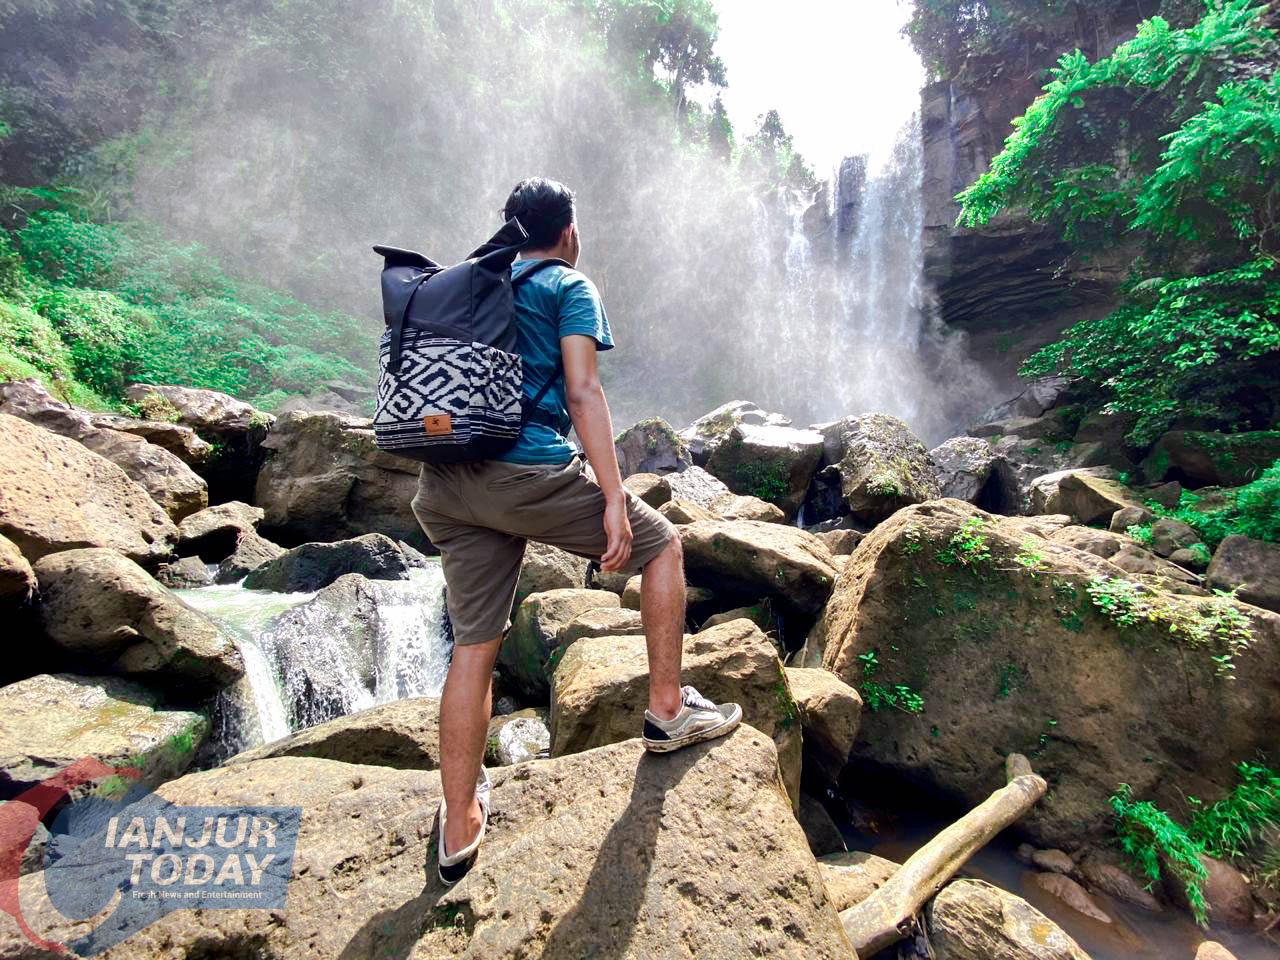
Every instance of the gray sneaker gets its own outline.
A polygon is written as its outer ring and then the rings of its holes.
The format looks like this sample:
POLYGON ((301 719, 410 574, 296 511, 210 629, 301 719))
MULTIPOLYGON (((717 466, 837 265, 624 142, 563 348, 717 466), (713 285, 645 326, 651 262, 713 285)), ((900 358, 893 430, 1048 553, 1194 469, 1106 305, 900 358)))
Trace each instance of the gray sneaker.
POLYGON ((738 703, 716 704, 701 696, 694 687, 685 685, 681 689, 682 706, 676 716, 669 720, 662 720, 646 709, 644 717, 643 736, 645 747, 653 752, 670 752, 692 744, 723 736, 733 730, 740 722, 743 713, 738 703))

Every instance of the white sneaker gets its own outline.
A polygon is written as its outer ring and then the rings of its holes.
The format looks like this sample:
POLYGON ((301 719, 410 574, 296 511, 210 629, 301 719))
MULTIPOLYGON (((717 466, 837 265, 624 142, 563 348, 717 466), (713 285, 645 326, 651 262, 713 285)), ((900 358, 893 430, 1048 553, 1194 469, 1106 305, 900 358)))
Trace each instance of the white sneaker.
POLYGON ((682 708, 671 720, 662 720, 646 709, 644 716, 643 738, 646 749, 656 752, 670 752, 692 744, 722 736, 730 732, 741 722, 742 710, 738 703, 716 704, 702 697, 694 687, 685 685, 681 689, 682 708))
POLYGON ((438 842, 438 874, 442 883, 451 887, 464 877, 474 863, 487 826, 491 785, 486 772, 482 765, 475 789, 476 797, 482 811, 482 822, 475 838, 469 845, 451 855, 445 855, 445 833, 447 812, 445 800, 441 799, 438 814, 439 837, 438 842))

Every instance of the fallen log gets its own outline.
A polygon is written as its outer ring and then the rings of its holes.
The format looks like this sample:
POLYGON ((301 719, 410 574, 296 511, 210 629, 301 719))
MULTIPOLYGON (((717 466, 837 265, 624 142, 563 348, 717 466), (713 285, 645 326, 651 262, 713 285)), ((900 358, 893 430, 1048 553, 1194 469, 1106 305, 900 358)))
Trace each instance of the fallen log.
POLYGON ((868 957, 909 935, 911 921, 925 903, 941 889, 972 855, 1002 830, 1023 816, 1046 792, 1047 782, 1032 771, 1028 759, 1018 754, 1010 754, 1006 762, 1007 784, 963 817, 942 831, 903 863, 887 882, 866 899, 839 913, 843 928, 858 956, 868 957))

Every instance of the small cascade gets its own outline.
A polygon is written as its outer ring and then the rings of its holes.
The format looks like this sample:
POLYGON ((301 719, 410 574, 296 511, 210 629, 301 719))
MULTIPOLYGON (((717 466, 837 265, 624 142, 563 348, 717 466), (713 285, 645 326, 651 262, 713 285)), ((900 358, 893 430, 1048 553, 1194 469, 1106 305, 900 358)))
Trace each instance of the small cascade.
POLYGON ((220 759, 250 747, 287 736, 290 732, 371 706, 409 697, 439 696, 448 667, 449 650, 442 636, 443 573, 437 560, 411 571, 409 581, 359 581, 354 601, 345 594, 303 593, 285 594, 244 589, 239 583, 177 591, 183 601, 219 622, 235 638, 247 671, 244 680, 219 696, 213 707, 214 733, 211 755, 220 759))

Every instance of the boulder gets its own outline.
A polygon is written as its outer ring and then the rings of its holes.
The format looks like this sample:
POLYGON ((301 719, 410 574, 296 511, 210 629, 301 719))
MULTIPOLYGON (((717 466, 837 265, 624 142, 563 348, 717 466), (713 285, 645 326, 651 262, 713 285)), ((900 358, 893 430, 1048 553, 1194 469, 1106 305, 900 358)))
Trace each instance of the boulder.
POLYGON ((887 882, 899 868, 900 864, 869 853, 858 851, 845 852, 820 856, 818 863, 829 896, 837 911, 842 911, 864 900, 887 882))
POLYGON ((725 484, 701 467, 693 466, 679 473, 665 474, 673 499, 682 500, 706 508, 719 497, 730 492, 725 484))
POLYGON ((547 756, 550 748, 549 716, 546 710, 526 709, 490 721, 489 736, 496 765, 505 766, 525 762, 547 756))
POLYGON ((1109 530, 1118 533, 1124 533, 1132 526, 1137 526, 1151 523, 1154 518, 1153 512, 1144 506, 1130 506, 1121 508, 1112 514, 1109 524, 1109 530))
POLYGON ((527 542, 517 585, 515 602, 517 606, 529 595, 556 589, 582 589, 586 582, 588 560, 551 545, 529 540, 527 542))
POLYGON ((723 404, 693 422, 690 426, 679 432, 678 437, 686 446, 696 467, 704 467, 719 445, 727 439, 735 427, 744 424, 755 426, 789 426, 791 421, 782 415, 765 411, 749 401, 738 400, 723 404))
POLYGON ((6 537, 0 535, 0 601, 6 609, 12 606, 26 604, 34 594, 37 584, 35 576, 29 563, 16 546, 6 537))
POLYGON ((794 517, 804 500, 813 474, 823 453, 823 435, 813 430, 800 430, 785 426, 768 426, 739 423, 728 432, 709 455, 706 464, 707 470, 720 479, 735 493, 754 496, 778 506, 787 518, 794 517))
POLYGON ((417 491, 419 463, 381 451, 375 444, 371 421, 329 412, 292 412, 278 419, 261 445, 272 454, 259 473, 251 501, 265 509, 263 531, 269 538, 288 543, 337 540, 377 531, 424 550, 429 544, 408 505, 417 491))
POLYGON ((1147 890, 1142 880, 1137 879, 1118 855, 1108 850, 1092 849, 1081 858, 1079 865, 1080 875, 1091 888, 1119 900, 1133 904, 1154 913, 1163 912, 1164 908, 1159 899, 1147 890))
POLYGON ((441 594, 426 592, 421 584, 410 581, 372 580, 358 574, 346 574, 318 592, 312 599, 283 611, 268 622, 258 635, 258 643, 278 668, 284 706, 289 715, 291 730, 310 727, 373 705, 413 694, 426 678, 421 675, 442 677, 447 669, 447 655, 438 642, 443 605, 441 594), (406 664, 406 652, 415 658, 406 664))
POLYGON ((1204 941, 1198 946, 1194 960, 1237 960, 1236 956, 1221 944, 1214 941, 1204 941))
MULTIPOLYGON (((1063 508, 1059 488, 1062 480, 1069 476, 1087 476, 1113 480, 1119 473, 1108 467, 1093 467, 1060 470, 1035 476, 1027 482, 1021 508, 1029 514, 1049 514, 1070 513, 1063 508)), ((1118 504, 1117 509, 1127 506, 1142 506, 1135 501, 1118 504)))
POLYGON ((1071 857, 1063 851, 1058 849, 1046 849, 1044 850, 1036 850, 1031 854, 1030 863, 1043 871, 1068 875, 1075 872, 1075 864, 1071 857))
POLYGON ((1154 552, 1162 557, 1169 558, 1177 550, 1202 544, 1202 536, 1185 522, 1170 517, 1161 517, 1152 523, 1151 534, 1151 546, 1154 552))
POLYGON ((828 455, 828 459, 837 465, 841 480, 841 492, 851 513, 860 520, 873 523, 886 517, 903 506, 937 498, 941 495, 937 470, 923 445, 900 419, 881 414, 870 414, 858 417, 849 417, 825 428, 822 435, 839 450, 839 458, 828 455))
MULTIPOLYGON (((144 957, 165 960, 246 954, 289 960, 394 956, 430 960, 458 957, 669 957, 673 944, 687 944, 702 957, 766 956, 796 960, 849 960, 849 947, 814 860, 778 786, 776 754, 768 738, 746 727, 729 737, 663 758, 648 757, 637 739, 581 754, 493 770, 492 813, 480 858, 462 883, 446 890, 435 878, 436 814, 441 796, 438 773, 400 770, 303 757, 270 758, 196 773, 165 784, 157 791, 168 801, 184 805, 276 804, 302 807, 303 812, 285 910, 174 910, 101 955, 106 960, 144 957)), ((42 877, 23 878, 22 900, 29 923, 52 939, 69 941, 78 925, 59 917, 38 890, 42 877)), ((0 954, 20 960, 50 955, 26 942, 9 916, 0 913, 0 954)))
POLYGON ((1056 500, 1050 500, 1044 513, 1066 513, 1086 525, 1099 523, 1108 524, 1112 515, 1118 510, 1127 507, 1142 506, 1135 493, 1116 481, 1089 475, 1078 471, 1068 473, 1058 481, 1056 500))
POLYGON ((190 428, 215 447, 197 471, 209 483, 209 500, 216 503, 234 500, 253 502, 255 481, 266 457, 264 441, 275 417, 215 390, 177 386, 134 383, 127 388, 126 397, 139 407, 146 419, 177 423, 190 428))
POLYGON ((624 487, 645 503, 656 509, 671 500, 671 491, 670 486, 666 479, 654 473, 635 473, 626 477, 623 482, 624 487))
POLYGON ((246 576, 244 586, 248 589, 260 589, 281 592, 312 592, 329 585, 343 575, 355 573, 370 579, 385 580, 408 580, 408 568, 404 556, 395 541, 382 534, 374 533, 330 543, 306 543, 287 551, 255 569, 246 576))
POLYGON ((556 632, 558 646, 566 647, 582 637, 634 635, 643 633, 643 627, 639 610, 615 607, 592 607, 577 614, 556 632))
POLYGON ((221 584, 234 583, 241 580, 254 571, 284 554, 285 549, 269 541, 252 531, 247 531, 239 535, 232 553, 220 561, 214 582, 221 584))
POLYGON ((207 562, 218 563, 231 554, 235 550, 242 535, 255 532, 258 523, 263 519, 264 510, 239 501, 232 501, 201 510, 183 519, 178 528, 178 554, 183 557, 196 556, 207 562))
MULTIPOLYGON (((749 621, 738 619, 684 638, 681 682, 692 685, 714 702, 735 701, 743 706, 743 720, 773 738, 777 746, 783 781, 794 803, 798 801, 801 758, 801 731, 797 709, 774 645, 749 621)), ((551 708, 552 756, 560 756, 639 736, 648 702, 649 669, 644 636, 584 638, 568 647, 555 670, 551 708)))
POLYGON ((70 406, 49 394, 37 380, 29 379, 0 384, 0 413, 6 413, 78 442, 118 466, 132 479, 141 485, 175 522, 208 505, 208 492, 206 482, 194 473, 186 462, 168 450, 132 433, 102 425, 87 412, 70 406))
POLYGON ((1037 887, 1077 912, 1105 924, 1110 924, 1114 921, 1081 886, 1069 877, 1055 872, 1033 874, 1031 880, 1037 887))
POLYGON ((1280 611, 1280 545, 1234 534, 1224 538, 1213 555, 1206 573, 1206 581, 1211 587, 1228 590, 1240 587, 1237 596, 1246 602, 1275 611, 1280 611))
POLYGON ((865 535, 861 531, 845 528, 816 532, 815 535, 826 545, 833 556, 843 556, 852 554, 865 535))
POLYGON ((1183 585, 1197 584, 1198 578, 1176 564, 1159 557, 1127 535, 1072 524, 1050 534, 1049 539, 1104 558, 1128 573, 1152 578, 1167 589, 1183 590, 1183 585))
MULTIPOLYGON (((1183 491, 1182 484, 1175 480, 1147 487, 1143 498, 1153 500, 1171 510, 1179 506, 1183 491)), ((1213 491, 1202 489, 1198 495, 1202 498, 1213 491)))
POLYGON ((683 549, 686 575, 691 583, 709 587, 726 596, 737 594, 749 603, 767 595, 784 615, 799 621, 811 621, 830 595, 838 571, 826 545, 815 536, 797 528, 781 524, 744 520, 728 521, 700 521, 678 527, 683 549))
POLYGON ((1236 759, 1266 748, 1270 718, 1280 714, 1280 615, 1222 599, 1182 595, 1135 584, 1112 562, 1049 539, 1031 539, 1018 521, 986 514, 951 498, 904 509, 869 534, 842 573, 806 644, 810 654, 860 692, 866 707, 853 753, 861 761, 973 806, 986 799, 1008 752, 1033 754, 1037 772, 1056 785, 1019 825, 1042 848, 1108 841, 1112 816, 1107 800, 1119 782, 1129 782, 1136 796, 1176 810, 1187 795, 1216 796, 1230 791, 1236 759), (1231 651, 1221 634, 1235 620, 1247 624, 1253 642, 1233 652, 1234 680, 1226 682, 1215 658, 1231 651), (921 699, 922 713, 901 709, 903 690, 921 699), (1114 620, 1089 590, 1094 590, 1118 615, 1114 620), (1123 621, 1123 610, 1137 604, 1132 622, 1123 621), (1215 622, 1222 628, 1210 636, 1202 631, 1215 622))
POLYGON ((929 452, 929 457, 935 465, 938 474, 940 495, 965 500, 976 504, 991 477, 997 457, 985 440, 971 436, 951 438, 929 452))
POLYGON ((1167 480, 1176 480, 1191 489, 1207 486, 1239 486, 1251 482, 1280 457, 1280 431, 1259 431, 1230 434, 1192 431, 1174 431, 1163 434, 1156 442, 1141 465, 1144 478, 1150 483, 1167 480))
POLYGON ((153 420, 148 420, 103 413, 89 413, 90 421, 95 427, 111 429, 135 435, 171 453, 193 468, 203 465, 213 454, 215 447, 200 437, 191 427, 176 423, 153 420))
POLYGON ((754 605, 735 608, 708 617, 701 625, 701 630, 737 619, 744 618, 756 624, 763 632, 767 633, 773 630, 775 626, 770 601, 764 600, 754 605))
MULTIPOLYGON (((1206 878, 1200 885, 1206 911, 1211 924, 1243 930, 1253 928, 1255 907, 1248 879, 1235 867, 1202 853, 1199 858, 1206 871, 1206 878)), ((1188 912, 1190 908, 1184 884, 1171 881, 1165 888, 1173 902, 1188 912)), ((1172 870, 1162 857, 1162 872, 1172 876, 1172 870)))
MULTIPOLYGON (((980 424, 986 424, 1016 416, 1029 417, 1039 417, 1061 400, 1069 387, 1065 378, 1056 375, 1039 378, 1030 382, 1028 386, 1017 395, 992 408, 978 418, 980 424)), ((970 436, 979 436, 973 433, 971 428, 970 436)))
POLYGON ((774 523, 782 523, 787 517, 781 508, 755 496, 726 493, 718 496, 710 503, 708 510, 715 518, 725 520, 747 520, 774 523))
POLYGON ((244 763, 271 757, 309 757, 409 770, 434 770, 439 768, 439 700, 435 698, 410 698, 378 705, 300 730, 285 737, 233 756, 226 763, 244 763))
POLYGON ((588 610, 600 608, 621 608, 619 596, 604 590, 570 589, 551 590, 527 596, 514 612, 511 627, 500 648, 497 662, 507 677, 521 693, 535 701, 545 703, 551 687, 550 680, 562 650, 561 631, 580 614, 588 610))
POLYGON ((40 592, 39 616, 46 637, 63 652, 75 656, 96 670, 146 677, 170 687, 201 686, 222 687, 236 680, 245 669, 233 640, 209 618, 186 605, 132 561, 108 548, 87 548, 48 555, 34 565, 40 592))
POLYGON ((790 688, 797 705, 803 733, 806 764, 812 761, 831 782, 836 781, 853 748, 860 724, 863 703, 857 691, 830 672, 820 668, 786 667, 785 671, 790 688))
POLYGON ((809 846, 815 856, 845 852, 847 847, 837 825, 820 800, 808 793, 802 790, 795 815, 803 830, 809 846))
POLYGON ((938 960, 1090 960, 1089 956, 1056 924, 1022 899, 980 880, 957 880, 948 885, 934 898, 930 926, 931 941, 938 960))
POLYGON ((404 556, 406 564, 409 569, 427 569, 431 567, 433 562, 430 557, 403 541, 398 541, 397 545, 404 556))
POLYGON ((155 580, 163 586, 174 590, 196 588, 213 584, 215 578, 205 563, 197 556, 188 556, 171 563, 163 564, 156 570, 155 580))
MULTIPOLYGON (((0 688, 0 800, 11 798, 84 757, 92 757, 106 765, 139 768, 141 784, 152 788, 186 770, 209 731, 208 719, 199 713, 162 707, 156 693, 124 678, 40 674, 0 688)), ((120 778, 86 784, 73 791, 72 798, 92 793, 113 795, 125 789, 120 778)))
POLYGON ((671 500, 658 508, 660 514, 674 524, 679 525, 705 519, 714 519, 716 515, 706 508, 692 501, 676 500, 671 500))
POLYGON ((154 565, 171 556, 177 535, 176 527, 143 487, 128 477, 119 467, 75 441, 50 432, 11 415, 0 413, 0 533, 10 539, 31 562, 51 553, 85 547, 108 547, 140 563, 154 565))
POLYGON ((1207 546, 1201 543, 1189 548, 1180 548, 1172 552, 1168 558, 1169 562, 1193 572, 1202 574, 1206 571, 1210 558, 1207 546))
POLYGON ((639 473, 666 474, 685 470, 693 463, 689 450, 671 426, 663 418, 655 417, 642 420, 615 437, 615 450, 621 474, 624 478, 639 473))

